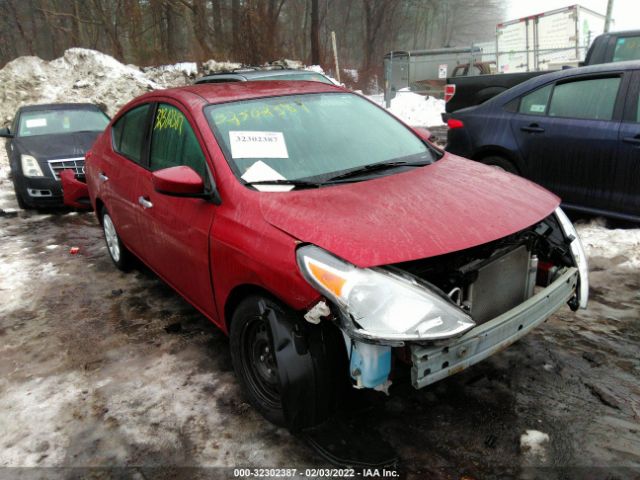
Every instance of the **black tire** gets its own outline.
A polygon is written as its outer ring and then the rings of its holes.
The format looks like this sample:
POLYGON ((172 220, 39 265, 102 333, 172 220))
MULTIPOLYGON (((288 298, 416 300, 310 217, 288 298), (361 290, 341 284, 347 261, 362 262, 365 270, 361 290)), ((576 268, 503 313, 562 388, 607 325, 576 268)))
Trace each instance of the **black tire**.
POLYGON ((132 261, 132 255, 122 242, 117 232, 114 224, 107 209, 103 207, 100 214, 101 222, 109 255, 117 268, 123 271, 127 271, 130 269, 132 261))
POLYGON ((503 157, 497 156, 489 156, 481 159, 480 161, 486 165, 494 167, 510 173, 518 175, 519 173, 517 169, 513 163, 509 160, 503 157))
POLYGON ((286 426, 283 407, 281 399, 272 336, 268 321, 263 316, 261 311, 260 302, 264 300, 269 308, 281 308, 269 300, 256 296, 251 296, 243 300, 234 311, 231 322, 230 335, 230 345, 233 368, 240 382, 244 395, 258 412, 271 422, 280 426, 286 426), (265 358, 264 369, 255 364, 256 360, 254 355, 265 348, 269 349, 265 358), (271 366, 273 370, 272 375, 267 371, 271 366))
POLYGON ((296 312, 267 296, 252 295, 244 299, 235 310, 232 316, 230 328, 230 345, 233 366, 246 398, 270 422, 297 431, 320 424, 334 413, 349 386, 348 373, 348 362, 343 338, 338 328, 329 322, 323 321, 318 325, 312 325, 300 318, 296 312), (278 339, 277 352, 274 348, 274 338, 278 339), (273 354, 269 359, 264 354, 273 354), (277 330, 272 332, 273 324, 277 330))
POLYGON ((19 208, 23 209, 24 210, 30 210, 34 208, 31 205, 27 204, 25 200, 16 183, 15 178, 11 181, 13 182, 14 190, 16 198, 19 208))

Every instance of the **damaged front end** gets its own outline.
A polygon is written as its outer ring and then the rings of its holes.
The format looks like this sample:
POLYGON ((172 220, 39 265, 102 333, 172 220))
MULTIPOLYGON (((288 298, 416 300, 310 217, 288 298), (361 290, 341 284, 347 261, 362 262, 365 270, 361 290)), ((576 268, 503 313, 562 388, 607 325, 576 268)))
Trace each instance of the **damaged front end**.
POLYGON ((463 370, 512 344, 549 317, 567 302, 572 309, 587 308, 588 286, 586 257, 575 229, 559 207, 552 216, 526 229, 493 242, 445 255, 374 268, 358 268, 315 246, 307 245, 298 249, 298 262, 305 278, 325 296, 344 335, 350 360, 350 373, 356 387, 386 390, 390 383, 393 352, 400 358, 410 357, 413 386, 420 388, 463 370))
POLYGON ((69 169, 65 169, 60 174, 60 179, 62 187, 64 205, 70 207, 80 209, 90 209, 92 208, 89 196, 88 190, 84 173, 77 173, 73 170, 69 169))

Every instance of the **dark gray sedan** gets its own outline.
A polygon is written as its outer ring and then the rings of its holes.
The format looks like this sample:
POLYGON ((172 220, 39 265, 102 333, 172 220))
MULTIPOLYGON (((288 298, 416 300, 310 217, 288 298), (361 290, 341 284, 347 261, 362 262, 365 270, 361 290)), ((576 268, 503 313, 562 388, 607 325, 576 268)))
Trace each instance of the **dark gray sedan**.
POLYGON ((79 176, 84 176, 84 157, 98 136, 108 124, 110 118, 95 105, 78 103, 74 104, 50 104, 23 106, 16 113, 11 127, 0 129, 0 136, 8 139, 6 145, 16 197, 19 205, 22 209, 63 206, 60 172, 70 168, 79 176))

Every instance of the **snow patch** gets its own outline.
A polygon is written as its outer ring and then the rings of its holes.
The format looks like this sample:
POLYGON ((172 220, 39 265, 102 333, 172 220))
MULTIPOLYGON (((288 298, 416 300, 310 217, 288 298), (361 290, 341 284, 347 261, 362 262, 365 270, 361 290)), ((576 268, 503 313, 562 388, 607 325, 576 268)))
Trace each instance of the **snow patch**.
POLYGON ((526 430, 526 432, 520 436, 520 449, 523 453, 542 458, 546 457, 546 446, 549 442, 549 434, 535 430, 526 430))
MULTIPOLYGON (((405 88, 398 91, 396 95, 391 101, 391 107, 387 110, 406 123, 411 126, 427 127, 444 126, 441 115, 445 110, 445 104, 444 100, 428 97, 414 93, 405 88)), ((367 98, 385 108, 384 94, 367 95, 367 98)))
POLYGON ((597 219, 587 223, 577 223, 576 228, 588 257, 603 257, 609 259, 620 257, 623 261, 618 264, 622 266, 636 269, 640 268, 640 229, 607 229, 605 225, 605 221, 601 219, 597 219))

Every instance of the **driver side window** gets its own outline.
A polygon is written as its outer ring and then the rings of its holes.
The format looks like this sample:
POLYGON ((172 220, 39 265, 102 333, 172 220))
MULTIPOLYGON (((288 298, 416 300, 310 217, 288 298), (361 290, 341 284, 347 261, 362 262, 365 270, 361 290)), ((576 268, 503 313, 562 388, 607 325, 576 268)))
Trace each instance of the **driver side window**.
POLYGON ((206 183, 208 179, 205 156, 201 149, 195 134, 183 113, 176 107, 166 104, 159 104, 155 116, 153 126, 149 159, 149 168, 153 171, 171 167, 184 165, 190 167, 198 173, 206 183))

